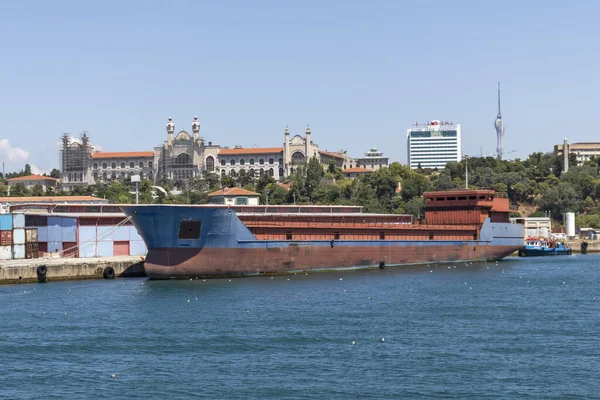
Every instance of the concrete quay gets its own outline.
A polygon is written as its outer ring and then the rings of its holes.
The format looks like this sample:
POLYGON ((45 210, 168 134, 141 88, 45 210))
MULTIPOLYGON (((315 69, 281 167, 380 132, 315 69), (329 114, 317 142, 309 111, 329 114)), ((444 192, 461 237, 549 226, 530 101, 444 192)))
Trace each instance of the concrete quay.
POLYGON ((0 284, 5 284, 29 282, 64 281, 69 280, 100 279, 111 279, 117 277, 141 277, 145 276, 143 257, 137 256, 118 256, 114 257, 88 258, 46 258, 11 260, 0 260, 0 284))
MULTIPOLYGON (((588 246, 587 247, 587 253, 600 253, 600 240, 585 240, 588 246)), ((582 240, 578 239, 579 240, 569 240, 567 243, 572 249, 574 253, 581 253, 581 246, 582 240)))

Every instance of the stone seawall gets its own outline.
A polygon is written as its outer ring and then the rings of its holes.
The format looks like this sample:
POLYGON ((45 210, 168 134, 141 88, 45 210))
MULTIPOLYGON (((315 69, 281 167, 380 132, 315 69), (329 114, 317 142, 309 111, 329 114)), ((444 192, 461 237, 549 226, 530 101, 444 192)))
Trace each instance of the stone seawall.
POLYGON ((39 259, 12 260, 0 261, 0 284, 72 280, 112 278, 117 277, 141 277, 145 276, 143 257, 137 256, 119 256, 117 257, 87 258, 39 259))

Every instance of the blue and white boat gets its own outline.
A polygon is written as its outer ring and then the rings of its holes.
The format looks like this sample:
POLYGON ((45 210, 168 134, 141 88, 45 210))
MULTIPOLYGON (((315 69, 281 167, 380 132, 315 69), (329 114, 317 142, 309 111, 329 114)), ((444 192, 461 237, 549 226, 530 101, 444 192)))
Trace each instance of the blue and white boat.
POLYGON ((542 238, 528 238, 525 242, 525 246, 519 250, 519 256, 525 257, 530 256, 539 256, 562 255, 572 255, 572 248, 566 245, 565 243, 542 238))

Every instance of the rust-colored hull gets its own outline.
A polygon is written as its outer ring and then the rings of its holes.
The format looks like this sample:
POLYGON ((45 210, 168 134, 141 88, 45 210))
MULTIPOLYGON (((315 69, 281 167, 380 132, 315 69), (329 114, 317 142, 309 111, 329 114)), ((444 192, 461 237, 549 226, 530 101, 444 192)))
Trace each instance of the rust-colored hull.
POLYGON ((279 274, 325 270, 378 267, 383 263, 386 266, 467 261, 499 260, 515 251, 515 246, 508 246, 485 244, 466 243, 461 245, 453 246, 446 244, 424 246, 420 245, 386 246, 362 246, 344 247, 306 246, 270 248, 240 248, 220 249, 216 248, 188 249, 175 248, 167 249, 150 249, 145 262, 146 275, 152 279, 219 277, 279 274))

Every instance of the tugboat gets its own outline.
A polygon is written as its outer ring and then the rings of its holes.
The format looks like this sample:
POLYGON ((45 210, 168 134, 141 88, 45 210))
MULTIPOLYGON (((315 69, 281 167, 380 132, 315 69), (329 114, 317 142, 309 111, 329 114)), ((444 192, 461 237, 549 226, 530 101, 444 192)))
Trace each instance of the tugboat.
POLYGON ((568 255, 572 255, 572 248, 566 245, 566 243, 543 238, 527 238, 525 242, 525 246, 519 250, 519 256, 523 257, 534 256, 568 255))

